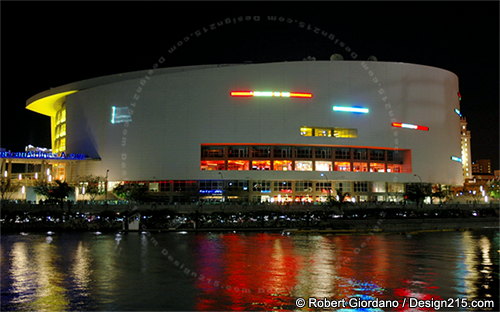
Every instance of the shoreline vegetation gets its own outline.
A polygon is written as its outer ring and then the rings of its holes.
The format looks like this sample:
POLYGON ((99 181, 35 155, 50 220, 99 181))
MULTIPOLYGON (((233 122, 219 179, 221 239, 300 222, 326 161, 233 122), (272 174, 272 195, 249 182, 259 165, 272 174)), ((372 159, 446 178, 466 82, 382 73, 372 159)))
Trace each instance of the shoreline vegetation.
POLYGON ((12 234, 30 232, 97 232, 141 231, 154 232, 263 232, 304 233, 355 234, 433 231, 450 231, 487 228, 499 229, 499 208, 498 204, 482 205, 401 205, 385 203, 371 203, 340 205, 240 205, 236 204, 202 205, 198 204, 176 205, 131 204, 127 205, 97 204, 62 205, 39 205, 20 203, 3 203, 0 220, 2 234, 12 234))

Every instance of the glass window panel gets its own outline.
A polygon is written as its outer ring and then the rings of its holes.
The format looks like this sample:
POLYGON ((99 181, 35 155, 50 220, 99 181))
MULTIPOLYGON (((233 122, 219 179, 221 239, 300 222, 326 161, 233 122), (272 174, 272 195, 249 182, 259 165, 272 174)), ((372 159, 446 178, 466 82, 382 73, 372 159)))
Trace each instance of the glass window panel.
POLYGON ((350 149, 348 148, 336 148, 335 151, 335 158, 338 159, 350 159, 350 149))
POLYGON ((312 161, 296 161, 295 164, 295 170, 298 171, 311 171, 313 170, 313 166, 312 161))
POLYGON ((345 128, 334 128, 334 132, 333 130, 334 135, 333 136, 337 138, 357 138, 357 129, 345 128))
POLYGON ((315 164, 316 171, 332 171, 332 162, 330 161, 316 161, 315 164))
POLYGON ((221 160, 223 161, 201 161, 200 169, 203 170, 225 170, 225 161, 221 160))
POLYGON ((334 165, 334 171, 351 171, 350 164, 350 162, 335 162, 334 165))
POLYGON ((314 136, 326 137, 330 137, 332 132, 331 129, 325 128, 314 128, 314 136))
POLYGON ((228 170, 249 170, 249 161, 245 160, 228 160, 228 170))
POLYGON ((385 164, 383 163, 370 163, 370 172, 385 172, 385 164))
POLYGON ((387 164, 387 172, 397 173, 401 173, 402 171, 402 165, 398 164, 387 164))
POLYGON ((367 172, 368 170, 368 164, 364 162, 353 162, 353 171, 356 172, 367 172))
POLYGON ((273 164, 273 166, 274 170, 281 171, 291 171, 292 169, 292 161, 288 160, 275 160, 273 164))
POLYGON ((252 170, 271 170, 271 162, 270 160, 267 160, 263 161, 252 161, 252 170))
POLYGON ((353 153, 354 159, 359 160, 367 160, 367 150, 365 149, 354 149, 353 153))
POLYGON ((244 158, 248 157, 249 153, 248 152, 248 147, 246 146, 229 146, 228 149, 228 157, 233 158, 244 158))
POLYGON ((313 136, 313 128, 307 127, 302 127, 301 126, 300 131, 301 136, 313 136))
POLYGON ((310 147, 297 147, 296 150, 296 157, 299 158, 312 158, 312 148, 310 147))

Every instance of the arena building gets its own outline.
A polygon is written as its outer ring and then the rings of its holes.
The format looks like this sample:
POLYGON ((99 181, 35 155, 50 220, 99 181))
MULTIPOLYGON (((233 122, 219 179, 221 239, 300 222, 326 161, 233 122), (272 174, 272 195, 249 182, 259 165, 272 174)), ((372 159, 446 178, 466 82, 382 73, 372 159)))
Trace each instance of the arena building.
POLYGON ((348 193, 351 201, 400 201, 408 185, 419 183, 453 186, 462 184, 460 121, 457 76, 449 71, 433 67, 405 63, 350 61, 303 61, 273 63, 190 66, 149 70, 108 76, 72 83, 39 93, 26 101, 28 109, 51 117, 52 153, 86 155, 85 159, 71 162, 71 166, 61 162, 55 169, 63 179, 73 182, 86 175, 107 176, 111 184, 136 182, 146 184, 152 193, 171 202, 206 199, 246 201, 296 202, 324 201, 340 192, 348 193))

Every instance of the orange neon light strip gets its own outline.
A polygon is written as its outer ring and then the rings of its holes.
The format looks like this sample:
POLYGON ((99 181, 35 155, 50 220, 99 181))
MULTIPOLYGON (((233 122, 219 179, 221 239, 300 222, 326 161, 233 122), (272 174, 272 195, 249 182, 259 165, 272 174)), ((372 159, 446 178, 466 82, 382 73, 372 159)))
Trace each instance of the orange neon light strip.
POLYGON ((275 91, 231 91, 230 94, 233 97, 280 97, 301 98, 312 98, 312 93, 300 92, 275 91))

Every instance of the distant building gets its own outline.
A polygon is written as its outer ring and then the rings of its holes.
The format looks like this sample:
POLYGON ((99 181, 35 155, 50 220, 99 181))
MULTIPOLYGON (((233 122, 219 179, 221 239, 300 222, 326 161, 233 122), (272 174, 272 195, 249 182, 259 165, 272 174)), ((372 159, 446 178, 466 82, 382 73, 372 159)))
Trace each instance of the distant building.
POLYGON ((464 180, 472 177, 471 151, 471 134, 469 130, 467 130, 467 122, 465 117, 460 117, 460 124, 461 130, 460 128, 461 138, 461 154, 463 174, 464 180))
POLYGON ((477 160, 472 163, 472 173, 475 174, 491 174, 493 173, 491 167, 491 160, 489 159, 479 159, 481 160, 477 160))

